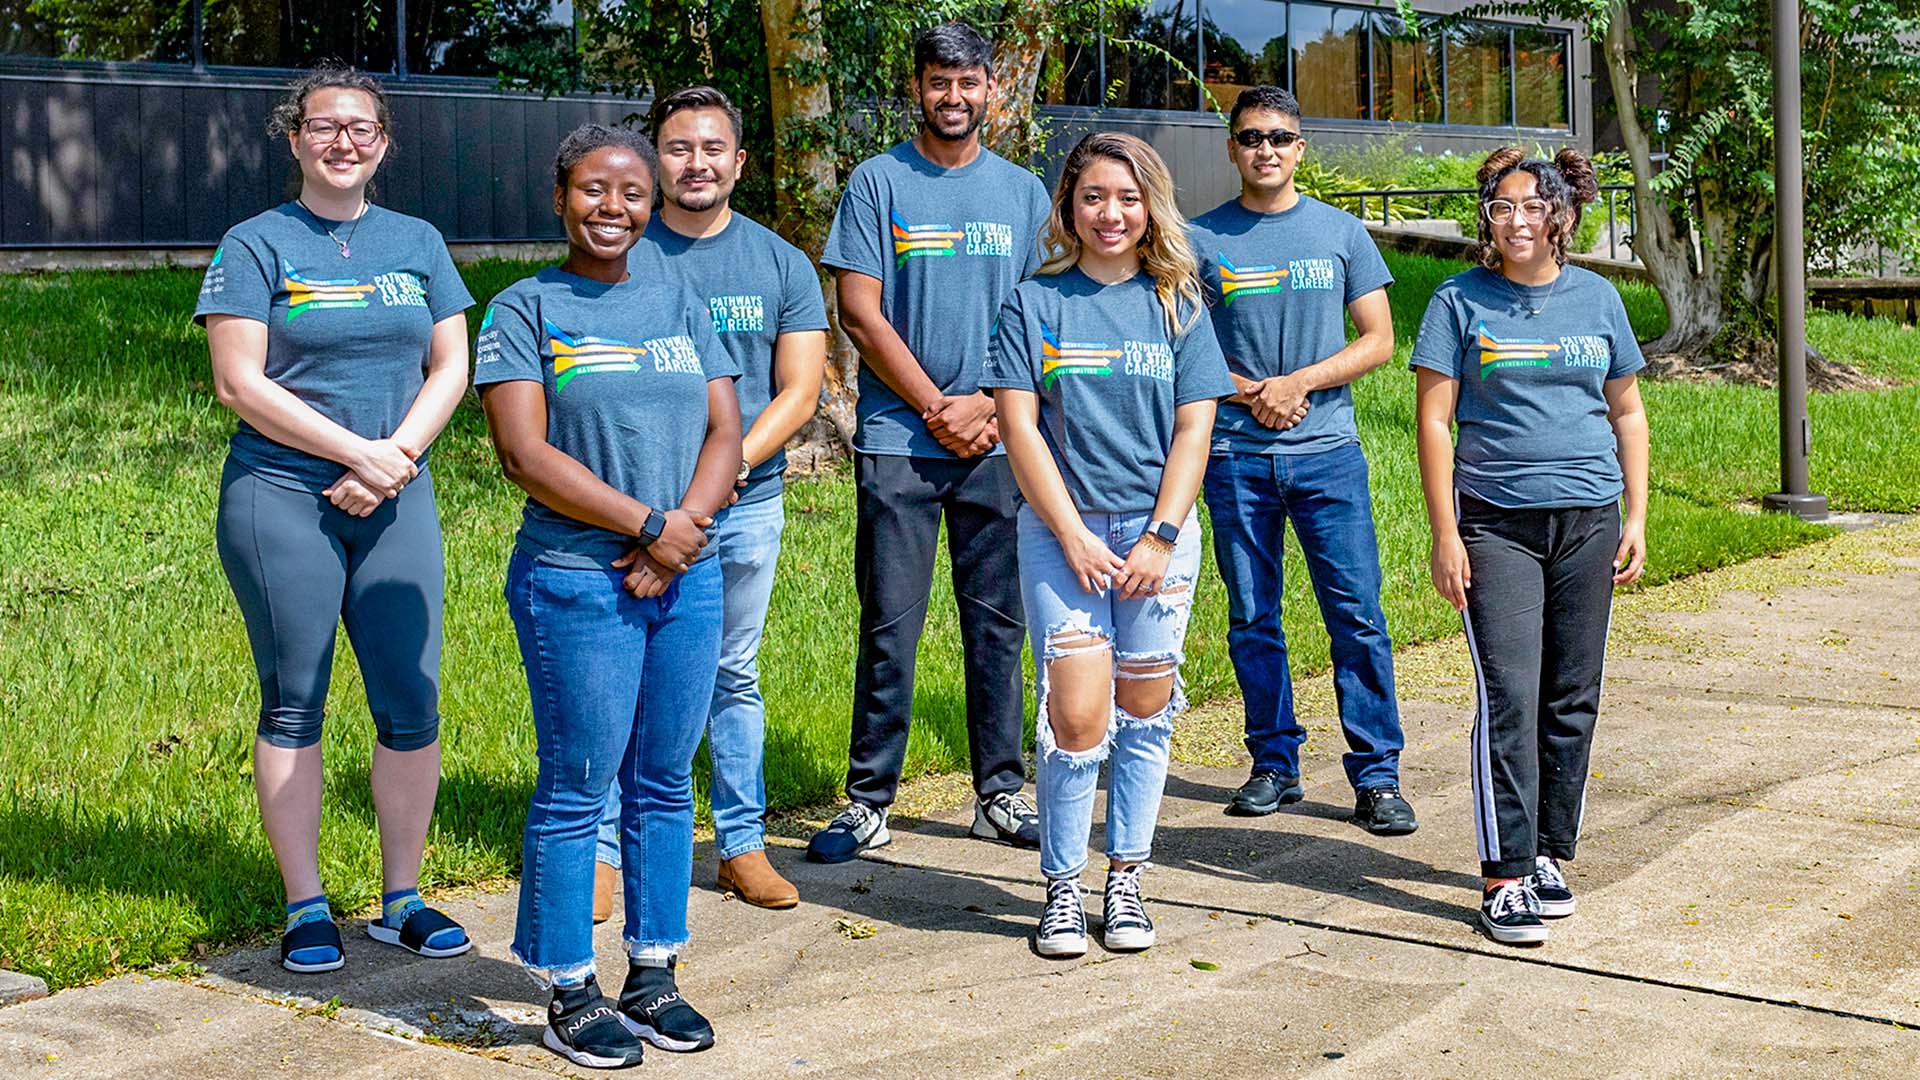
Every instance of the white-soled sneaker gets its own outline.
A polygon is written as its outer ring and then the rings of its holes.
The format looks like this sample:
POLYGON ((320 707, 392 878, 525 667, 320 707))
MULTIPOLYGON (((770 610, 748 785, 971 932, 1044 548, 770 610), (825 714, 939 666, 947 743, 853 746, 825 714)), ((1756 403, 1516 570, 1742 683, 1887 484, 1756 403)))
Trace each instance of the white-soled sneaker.
POLYGON ((1536 871, 1527 881, 1537 900, 1539 913, 1544 918, 1562 918, 1573 915, 1576 909, 1576 899, 1556 860, 1548 856, 1538 855, 1536 859, 1536 871))
POLYGON ((1154 946, 1156 938, 1154 926, 1144 907, 1140 892, 1140 875, 1146 864, 1140 863, 1123 870, 1109 870, 1106 881, 1103 909, 1103 942, 1110 951, 1141 951, 1154 946))
POLYGON ((1049 879, 1047 886, 1047 897, 1035 938, 1035 950, 1042 956, 1058 958, 1080 957, 1088 951, 1087 924, 1083 901, 1084 890, 1075 878, 1049 879))
POLYGON ((1539 914, 1537 900, 1523 882, 1510 881, 1484 893, 1479 916, 1482 926, 1494 941, 1507 944, 1538 944, 1547 941, 1550 935, 1539 914))

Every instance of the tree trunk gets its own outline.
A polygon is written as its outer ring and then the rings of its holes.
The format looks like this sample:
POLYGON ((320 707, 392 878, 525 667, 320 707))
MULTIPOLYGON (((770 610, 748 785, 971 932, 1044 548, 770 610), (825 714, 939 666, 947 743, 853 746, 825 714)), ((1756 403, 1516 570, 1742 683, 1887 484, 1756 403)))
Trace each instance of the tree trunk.
POLYGON ((1034 107, 1054 10, 1045 0, 1014 0, 1005 32, 996 44, 993 61, 997 87, 983 125, 982 137, 985 144, 1003 157, 1025 165, 1042 149, 1034 121, 1034 107))
MULTIPOLYGON (((831 223, 838 186, 831 89, 827 82, 826 47, 822 33, 820 0, 761 0, 761 15, 769 62, 771 112, 776 140, 774 159, 777 232, 801 249, 818 266, 831 223)), ((789 445, 790 459, 803 468, 817 467, 850 453, 855 428, 854 407, 857 396, 858 354, 839 328, 836 290, 823 279, 823 292, 832 328, 820 411, 789 445)))

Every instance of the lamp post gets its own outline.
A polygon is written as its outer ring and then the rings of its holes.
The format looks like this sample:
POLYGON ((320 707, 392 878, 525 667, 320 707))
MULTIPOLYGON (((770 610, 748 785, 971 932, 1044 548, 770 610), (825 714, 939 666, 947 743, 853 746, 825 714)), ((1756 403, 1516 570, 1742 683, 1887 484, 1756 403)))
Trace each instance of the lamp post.
POLYGON ((1806 405, 1804 200, 1798 0, 1773 0, 1773 93, 1776 147, 1775 189, 1776 213, 1777 339, 1781 489, 1762 498, 1766 510, 1790 513, 1807 521, 1821 521, 1827 517, 1827 498, 1809 491, 1809 457, 1811 446, 1811 425, 1806 405))

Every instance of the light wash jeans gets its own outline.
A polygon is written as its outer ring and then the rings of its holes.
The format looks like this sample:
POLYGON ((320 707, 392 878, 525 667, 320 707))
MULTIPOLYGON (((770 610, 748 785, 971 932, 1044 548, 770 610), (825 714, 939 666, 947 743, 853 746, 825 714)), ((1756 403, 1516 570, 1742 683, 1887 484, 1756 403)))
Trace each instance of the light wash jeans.
MULTIPOLYGON (((1041 870, 1048 879, 1076 877, 1085 868, 1100 763, 1110 757, 1106 855, 1121 862, 1145 861, 1149 858, 1168 765, 1173 719, 1187 704, 1179 670, 1201 555, 1200 527, 1192 512, 1184 524, 1158 594, 1124 601, 1113 592, 1087 593, 1069 567, 1057 538, 1029 507, 1021 507, 1018 524, 1020 576, 1038 682, 1037 777, 1041 870), (1130 676, 1120 666, 1172 662, 1175 684, 1168 705, 1150 717, 1136 717, 1115 706, 1107 735, 1098 746, 1083 751, 1068 751, 1057 745, 1048 717, 1047 663, 1073 653, 1110 647, 1116 680, 1130 676), (1104 639, 1095 645, 1058 645, 1053 640, 1089 635, 1104 639)), ((1117 555, 1125 559, 1152 517, 1151 513, 1122 514, 1083 513, 1082 520, 1117 555)))
POLYGON ((624 571, 546 566, 517 551, 510 560, 505 591, 530 689, 540 766, 523 836, 523 870, 513 955, 542 986, 575 985, 593 973, 592 908, 595 836, 609 788, 617 773, 624 796, 621 821, 626 909, 623 937, 630 956, 669 956, 685 943, 693 841, 692 761, 703 729, 720 646, 721 573, 716 559, 699 561, 657 598, 638 599, 621 589, 624 571))
MULTIPOLYGON (((716 516, 712 540, 724 579, 724 618, 720 659, 707 725, 707 746, 712 768, 710 796, 719 857, 725 860, 764 847, 766 794, 764 775, 765 709, 759 686, 757 658, 771 597, 785 519, 783 498, 778 495, 728 507, 716 516)), ((622 866, 619 841, 620 793, 618 784, 610 791, 599 834, 596 859, 617 868, 622 866)))

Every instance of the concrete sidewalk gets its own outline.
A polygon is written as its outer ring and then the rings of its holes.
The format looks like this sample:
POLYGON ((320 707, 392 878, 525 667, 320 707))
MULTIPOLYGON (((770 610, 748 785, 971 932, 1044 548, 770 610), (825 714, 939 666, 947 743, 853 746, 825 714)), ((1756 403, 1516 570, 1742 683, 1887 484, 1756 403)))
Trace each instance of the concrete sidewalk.
MULTIPOLYGON (((1525 951, 1489 943, 1473 924, 1477 892, 1465 770, 1471 673, 1457 638, 1401 654, 1406 786, 1424 821, 1414 837, 1376 840, 1343 820, 1349 809, 1325 680, 1301 693, 1314 716, 1306 802, 1265 820, 1228 819, 1219 810, 1245 766, 1219 756, 1238 723, 1232 709, 1203 710, 1184 720, 1147 891, 1161 943, 1147 954, 1044 961, 1027 944, 1041 898, 1033 853, 966 839, 967 806, 896 819, 893 846, 836 868, 807 865, 791 845, 772 852, 807 901, 791 912, 762 912, 716 894, 710 848, 697 864, 683 988, 721 1032, 715 1050, 688 1058, 650 1051, 647 1071, 706 1076, 1465 1076, 1517 1072, 1566 1076, 1916 1076, 1920 1025, 1920 673, 1920 523, 1907 522, 1630 596, 1618 605, 1581 859, 1568 866, 1582 906, 1545 947, 1525 951)), ((570 1072, 566 1062, 536 1046, 543 1000, 508 957, 516 894, 473 894, 448 906, 480 943, 474 954, 451 961, 419 961, 348 931, 349 967, 330 976, 290 976, 270 949, 227 954, 191 982, 130 976, 0 1011, 0 1075, 31 1077, 508 1077, 570 1072)), ((616 923, 599 934, 604 982, 623 977, 616 923)))

